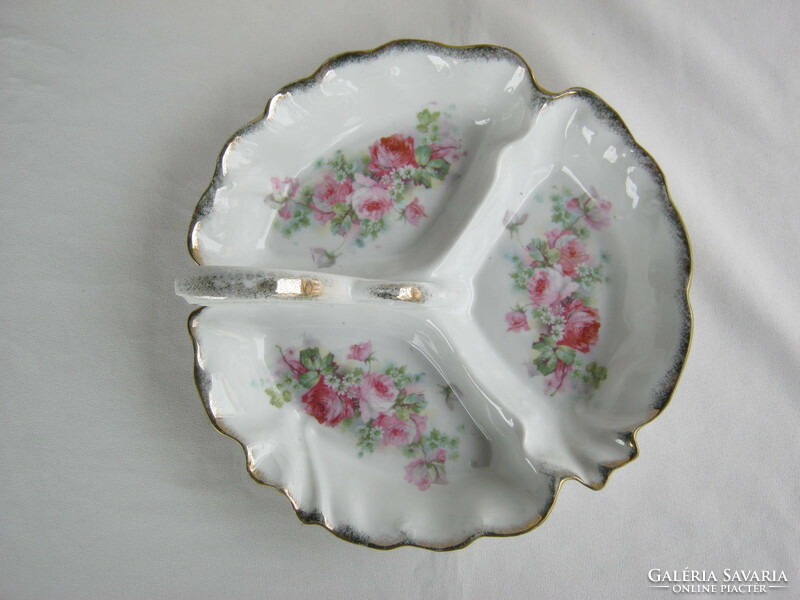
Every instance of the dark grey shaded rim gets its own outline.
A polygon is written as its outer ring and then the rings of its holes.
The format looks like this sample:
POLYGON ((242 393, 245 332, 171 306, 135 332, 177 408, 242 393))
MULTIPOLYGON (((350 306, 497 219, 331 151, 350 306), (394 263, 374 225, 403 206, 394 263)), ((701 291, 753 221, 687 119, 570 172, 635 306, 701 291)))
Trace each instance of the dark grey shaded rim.
MULTIPOLYGON (((640 166, 652 176, 659 190, 658 200, 669 223, 675 243, 678 272, 674 297, 682 318, 678 347, 665 374, 651 392, 651 415, 631 431, 619 432, 620 438, 627 441, 632 451, 628 458, 611 464, 600 464, 601 481, 589 484, 576 476, 558 476, 551 474, 551 497, 544 513, 518 530, 507 532, 482 531, 444 547, 426 546, 407 539, 390 545, 379 545, 371 542, 368 536, 348 526, 333 528, 328 525, 320 511, 309 512, 301 510, 286 489, 272 483, 260 480, 247 461, 247 471, 256 482, 278 489, 290 499, 300 522, 319 525, 343 540, 376 549, 387 550, 407 546, 437 551, 448 551, 464 548, 480 537, 509 537, 524 534, 541 525, 551 513, 564 482, 574 480, 593 490, 602 490, 613 472, 636 459, 639 453, 636 437, 640 429, 660 415, 671 399, 685 365, 693 333, 693 320, 689 298, 692 269, 691 247, 684 223, 672 200, 662 171, 651 155, 638 144, 618 113, 593 92, 584 88, 572 88, 560 93, 553 93, 539 85, 527 62, 517 53, 505 47, 487 45, 451 46, 425 40, 403 39, 393 41, 371 50, 344 53, 327 60, 310 76, 283 87, 269 101, 262 116, 244 126, 226 142, 218 158, 214 177, 195 208, 187 239, 190 255, 199 266, 202 262, 192 240, 194 229, 211 210, 215 194, 222 181, 222 159, 233 140, 249 132, 267 118, 274 98, 280 94, 304 90, 318 83, 328 70, 352 63, 376 59, 395 51, 433 51, 447 56, 483 60, 507 60, 524 68, 533 87, 544 99, 532 97, 532 105, 536 110, 560 98, 572 95, 579 97, 591 107, 595 116, 628 143, 640 166)), ((194 372, 195 382, 208 416, 217 431, 237 441, 247 455, 246 445, 218 423, 210 407, 210 378, 200 364, 199 345, 194 332, 196 319, 205 307, 191 312, 188 322, 189 333, 194 346, 194 372)))

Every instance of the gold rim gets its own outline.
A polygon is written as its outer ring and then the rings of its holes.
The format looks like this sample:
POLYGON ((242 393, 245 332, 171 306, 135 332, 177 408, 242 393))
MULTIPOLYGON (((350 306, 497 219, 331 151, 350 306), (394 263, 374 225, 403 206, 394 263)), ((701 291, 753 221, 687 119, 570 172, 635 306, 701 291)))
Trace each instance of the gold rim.
POLYGON ((679 239, 675 242, 679 251, 685 251, 685 258, 679 257, 679 263, 685 263, 680 277, 685 279, 681 297, 683 317, 681 339, 678 350, 665 374, 670 383, 665 384, 662 398, 655 398, 653 413, 630 433, 629 447, 633 450, 629 458, 607 464, 599 464, 603 478, 599 483, 588 483, 575 475, 553 478, 553 491, 546 511, 520 528, 507 532, 480 532, 453 544, 436 547, 418 544, 408 540, 386 546, 378 545, 336 529, 321 515, 304 513, 287 489, 259 479, 251 465, 246 445, 218 423, 210 407, 207 387, 204 382, 205 372, 200 363, 200 349, 194 330, 196 318, 207 307, 200 307, 191 313, 188 320, 189 334, 194 347, 194 373, 195 383, 209 419, 218 432, 236 441, 245 453, 247 472, 256 483, 279 490, 289 499, 301 524, 319 525, 342 540, 358 545, 381 550, 390 550, 401 547, 414 547, 441 552, 462 549, 482 537, 512 537, 527 533, 544 523, 552 512, 565 482, 573 480, 595 491, 603 489, 615 471, 634 461, 639 455, 637 436, 641 429, 661 415, 672 399, 683 372, 693 339, 694 319, 689 295, 693 276, 693 266, 691 242, 683 219, 671 196, 662 170, 655 159, 638 143, 619 114, 599 96, 586 88, 576 87, 557 93, 548 90, 539 84, 532 69, 521 55, 507 47, 483 44, 460 46, 439 43, 421 39, 397 39, 368 50, 341 53, 328 59, 309 76, 284 86, 270 98, 262 115, 247 124, 227 140, 219 156, 215 173, 196 208, 191 221, 187 242, 192 259, 199 265, 203 264, 194 237, 207 208, 213 203, 213 196, 221 176, 222 157, 234 141, 257 124, 269 118, 270 107, 276 97, 293 89, 310 85, 335 64, 360 59, 399 47, 412 47, 424 45, 466 52, 487 52, 505 54, 516 59, 524 66, 534 88, 546 98, 540 110, 549 102, 571 95, 585 96, 597 109, 603 110, 617 126, 645 162, 649 161, 653 175, 663 189, 663 197, 674 216, 674 227, 679 239))

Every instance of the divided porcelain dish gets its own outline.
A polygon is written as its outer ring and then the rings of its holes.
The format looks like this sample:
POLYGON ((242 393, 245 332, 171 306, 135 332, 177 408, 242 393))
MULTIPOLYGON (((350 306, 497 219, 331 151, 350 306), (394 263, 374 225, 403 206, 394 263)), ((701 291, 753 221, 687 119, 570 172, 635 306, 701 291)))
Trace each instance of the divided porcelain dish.
POLYGON ((264 116, 235 134, 223 149, 214 179, 197 206, 189 236, 191 255, 202 268, 176 283, 176 292, 203 308, 192 313, 189 324, 196 351, 195 381, 215 427, 242 443, 251 476, 286 493, 302 521, 321 524, 342 538, 380 549, 410 544, 432 549, 456 549, 483 535, 511 535, 530 530, 547 517, 562 481, 572 478, 599 490, 613 470, 636 457, 635 431, 658 414, 670 398, 686 356, 692 326, 687 297, 690 267, 687 237, 656 163, 635 142, 615 111, 584 88, 553 94, 540 89, 524 61, 511 50, 493 46, 453 47, 407 39, 371 51, 341 55, 325 63, 313 76, 285 87, 271 99, 264 116))

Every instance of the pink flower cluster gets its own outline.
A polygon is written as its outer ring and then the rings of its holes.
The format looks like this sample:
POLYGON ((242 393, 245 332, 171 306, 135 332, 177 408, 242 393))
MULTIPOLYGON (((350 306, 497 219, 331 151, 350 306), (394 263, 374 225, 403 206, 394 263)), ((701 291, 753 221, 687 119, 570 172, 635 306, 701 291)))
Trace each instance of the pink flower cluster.
MULTIPOLYGON (((593 260, 582 239, 587 237, 589 229, 597 231, 611 224, 611 203, 600 197, 592 187, 589 194, 564 200, 554 200, 563 210, 554 212, 554 220, 562 224, 564 228, 553 228, 545 233, 544 240, 534 239, 525 248, 528 259, 517 259, 519 267, 528 270, 517 271, 517 278, 521 272, 526 279, 515 279, 527 294, 528 304, 519 306, 504 315, 508 332, 530 331, 533 317, 548 318, 533 348, 545 353, 540 363, 532 365, 545 375, 545 385, 548 392, 560 389, 576 363, 574 351, 585 355, 598 343, 601 324, 599 310, 586 304, 589 291, 581 288, 581 267, 591 267, 593 260), (572 230, 577 227, 581 238, 572 230), (544 317, 540 309, 545 309, 544 317)), ((527 221, 527 215, 507 213, 503 222, 513 237, 519 238, 519 229, 527 221)))
POLYGON ((300 399, 307 413, 312 416, 321 424, 332 427, 338 425, 343 419, 351 417, 358 411, 363 422, 374 420, 374 425, 382 431, 382 444, 388 446, 403 446, 412 441, 417 442, 427 428, 427 417, 411 413, 408 419, 401 419, 396 416, 395 407, 400 392, 389 375, 370 372, 365 375, 360 385, 351 387, 344 393, 338 392, 321 376, 315 385, 303 394, 300 399))
MULTIPOLYGON (((580 286, 573 278, 578 276, 578 267, 589 262, 590 257, 583 243, 569 230, 552 229, 545 234, 548 247, 559 251, 559 260, 552 266, 540 266, 537 261, 532 261, 533 274, 527 281, 526 288, 531 305, 535 307, 547 306, 555 314, 563 316, 565 320, 565 332, 563 337, 558 343, 586 353, 597 341, 600 326, 599 315, 596 309, 585 306, 580 299, 572 298, 580 286)), ((515 310, 506 314, 507 330, 517 332, 530 330, 528 315, 524 310, 515 310)))
MULTIPOLYGON (((464 155, 460 139, 454 137, 449 115, 424 108, 417 116, 418 123, 414 135, 396 133, 378 139, 368 147, 368 156, 349 157, 339 150, 332 159, 317 161, 317 179, 301 187, 299 179, 276 177, 271 178, 272 189, 264 200, 276 208, 280 218, 274 224, 287 238, 313 222, 328 227, 333 235, 345 238, 354 233, 352 240, 355 246, 363 247, 369 239, 376 239, 388 226, 388 217, 393 214, 411 226, 419 226, 429 215, 421 199, 414 193, 420 187, 431 188, 436 180, 445 181, 453 163, 464 155)), ((320 247, 309 248, 311 259, 317 267, 326 268, 334 266, 344 242, 335 251, 320 247)))
POLYGON ((299 397, 303 410, 323 426, 337 427, 347 419, 354 419, 378 434, 377 443, 385 447, 405 448, 412 447, 423 456, 411 462, 406 468, 406 479, 423 491, 433 483, 445 483, 444 466, 448 455, 445 448, 430 446, 423 438, 428 429, 428 418, 420 412, 420 406, 424 406, 424 396, 412 386, 401 387, 388 372, 372 371, 371 366, 375 360, 371 341, 350 346, 347 359, 364 363, 364 368, 359 369, 355 378, 342 371, 333 359, 333 355, 328 355, 329 360, 322 358, 318 348, 313 348, 311 355, 298 354, 294 348, 281 349, 281 369, 289 374, 303 392, 299 397))
MULTIPOLYGON (((336 215, 336 205, 349 204, 353 214, 352 225, 359 225, 361 220, 378 221, 387 215, 395 204, 388 190, 394 181, 393 176, 398 169, 417 168, 414 137, 397 134, 378 139, 369 149, 370 161, 367 166, 368 174, 356 173, 352 177, 337 181, 332 172, 325 173, 321 182, 314 186, 309 206, 314 220, 321 224, 328 224, 336 215)), ((298 179, 273 177, 272 182, 272 200, 280 206, 279 215, 285 221, 295 216, 291 201, 296 201, 299 184, 298 179)), ((455 160, 458 156, 459 142, 448 138, 439 144, 431 144, 431 157, 455 160)), ((415 198, 400 211, 405 221, 414 226, 419 225, 421 219, 428 216, 419 199, 415 198)))
MULTIPOLYGON (((416 414, 411 414, 408 419, 398 419, 395 409, 399 398, 409 393, 407 389, 399 390, 389 375, 370 371, 365 374, 358 385, 352 385, 342 392, 338 392, 321 376, 315 385, 303 394, 300 399, 307 413, 316 418, 319 423, 328 426, 337 426, 343 419, 354 416, 356 410, 362 421, 366 423, 374 420, 374 424, 383 432, 382 441, 384 445, 403 446, 410 440, 417 441, 427 427, 427 418, 416 414)), ((351 345, 347 358, 366 363, 373 359, 372 342, 351 345)), ((284 354, 282 361, 291 368, 294 375, 299 376, 309 371, 296 359, 284 354)))

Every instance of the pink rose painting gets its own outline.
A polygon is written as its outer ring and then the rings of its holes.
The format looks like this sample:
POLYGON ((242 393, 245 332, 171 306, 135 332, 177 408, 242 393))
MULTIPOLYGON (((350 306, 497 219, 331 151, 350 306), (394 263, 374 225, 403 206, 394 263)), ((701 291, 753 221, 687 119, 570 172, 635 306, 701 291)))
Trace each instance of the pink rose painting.
POLYGON ((533 274, 527 282, 526 287, 531 302, 536 306, 545 306, 554 304, 568 297, 578 289, 578 284, 562 274, 558 269, 550 267, 534 269, 533 274))
MULTIPOLYGON (((278 348, 279 358, 273 372, 279 376, 279 380, 264 390, 272 406, 280 409, 293 402, 320 426, 337 429, 350 435, 355 441, 359 456, 375 452, 397 452, 411 460, 405 467, 405 480, 424 492, 436 484, 447 484, 446 464, 458 459, 459 438, 429 426, 427 411, 428 402, 421 386, 425 373, 410 373, 406 367, 395 362, 376 368, 378 363, 371 340, 350 344, 343 362, 333 353, 324 351, 318 346, 278 348)), ((448 400, 453 391, 447 388, 440 391, 445 397, 438 399, 444 411, 453 410, 448 400)))
POLYGON ((359 387, 361 414, 362 420, 367 421, 384 414, 391 410, 393 406, 398 393, 397 389, 394 385, 391 377, 375 373, 367 374, 359 387))
POLYGON ((318 222, 324 224, 328 223, 336 216, 335 211, 335 205, 347 202, 353 190, 351 182, 347 180, 340 182, 336 181, 330 173, 324 176, 323 181, 314 188, 313 197, 310 206, 314 219, 318 222))
POLYGON ((444 468, 444 464, 447 459, 447 452, 443 448, 439 448, 429 456, 417 459, 413 461, 406 466, 406 473, 405 477, 406 481, 415 485, 422 491, 427 490, 433 483, 438 484, 447 483, 444 468))
POLYGON ((544 234, 551 249, 557 249, 559 252, 559 258, 557 263, 561 268, 563 274, 573 278, 578 276, 578 267, 588 262, 590 257, 583 243, 569 230, 552 229, 544 234))
POLYGON ((356 189, 352 196, 352 201, 355 208, 355 213, 359 219, 365 219, 377 221, 384 217, 392 208, 393 204, 387 188, 381 183, 371 179, 363 175, 359 174, 355 176, 356 189))
POLYGON ((375 425, 382 431, 382 442, 384 445, 397 446, 401 447, 406 445, 410 440, 409 420, 401 419, 395 415, 382 414, 375 421, 375 425))
POLYGON ((353 191, 352 183, 348 180, 340 181, 335 180, 331 174, 327 173, 324 177, 323 181, 315 187, 313 195, 313 202, 322 210, 332 210, 335 205, 347 202, 349 196, 353 191))
POLYGON ((515 310, 517 311, 507 312, 505 319, 508 326, 507 331, 530 331, 527 314, 521 310, 515 310))
POLYGON ((417 197, 412 202, 408 204, 404 210, 403 214, 407 222, 414 226, 418 226, 422 218, 428 216, 424 208, 417 197))
POLYGON ((428 463, 424 458, 414 460, 405 467, 406 472, 405 476, 405 480, 415 485, 422 491, 427 490, 431 484, 431 480, 428 463))
POLYGON ((363 362, 369 360, 372 355, 372 343, 368 341, 368 342, 357 344, 350 346, 350 350, 347 356, 348 359, 355 360, 363 362))

